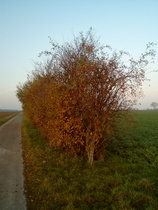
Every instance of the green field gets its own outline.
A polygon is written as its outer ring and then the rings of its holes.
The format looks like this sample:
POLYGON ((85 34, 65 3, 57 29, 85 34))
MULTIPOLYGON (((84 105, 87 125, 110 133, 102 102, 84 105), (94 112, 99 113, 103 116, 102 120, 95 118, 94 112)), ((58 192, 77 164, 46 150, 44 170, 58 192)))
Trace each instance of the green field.
POLYGON ((0 112, 0 126, 16 115, 18 112, 0 112))
POLYGON ((40 210, 59 209, 67 209, 71 210, 76 209, 97 209, 109 209, 116 210, 120 209, 124 210, 136 209, 140 210, 149 209, 154 210, 158 209, 158 111, 138 111, 134 113, 137 123, 128 135, 120 135, 120 140, 115 140, 106 150, 105 162, 95 162, 92 166, 88 165, 84 158, 80 158, 68 156, 62 151, 56 150, 50 147, 45 140, 41 136, 25 118, 23 120, 22 130, 23 136, 23 147, 25 163, 25 176, 26 180, 25 185, 28 205, 28 209, 40 210))

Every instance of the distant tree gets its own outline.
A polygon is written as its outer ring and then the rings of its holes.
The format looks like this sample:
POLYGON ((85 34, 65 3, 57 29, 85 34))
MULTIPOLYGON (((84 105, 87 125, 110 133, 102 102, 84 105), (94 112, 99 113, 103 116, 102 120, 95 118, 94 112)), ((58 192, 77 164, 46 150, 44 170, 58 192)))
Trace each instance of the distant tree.
POLYGON ((158 107, 158 103, 156 102, 152 102, 151 105, 152 108, 153 106, 153 109, 157 109, 158 107))

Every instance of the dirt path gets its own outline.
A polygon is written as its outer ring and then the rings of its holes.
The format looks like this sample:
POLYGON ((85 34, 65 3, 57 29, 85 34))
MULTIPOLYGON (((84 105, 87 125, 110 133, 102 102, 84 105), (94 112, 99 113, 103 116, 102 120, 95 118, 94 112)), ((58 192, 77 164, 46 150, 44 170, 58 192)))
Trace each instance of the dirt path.
POLYGON ((23 185, 24 181, 23 172, 23 162, 21 144, 21 131, 20 126, 22 117, 22 113, 20 113, 6 123, 1 126, 0 127, 0 210, 25 210, 26 208, 26 204, 25 197, 23 191, 23 185))

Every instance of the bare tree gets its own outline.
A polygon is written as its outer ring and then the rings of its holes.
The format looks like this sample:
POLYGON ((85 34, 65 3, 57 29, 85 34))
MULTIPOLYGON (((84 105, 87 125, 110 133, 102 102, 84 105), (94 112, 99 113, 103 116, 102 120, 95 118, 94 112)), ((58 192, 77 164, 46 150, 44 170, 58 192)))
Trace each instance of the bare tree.
POLYGON ((152 106, 154 110, 158 108, 158 103, 156 102, 152 102, 151 104, 151 108, 152 106))

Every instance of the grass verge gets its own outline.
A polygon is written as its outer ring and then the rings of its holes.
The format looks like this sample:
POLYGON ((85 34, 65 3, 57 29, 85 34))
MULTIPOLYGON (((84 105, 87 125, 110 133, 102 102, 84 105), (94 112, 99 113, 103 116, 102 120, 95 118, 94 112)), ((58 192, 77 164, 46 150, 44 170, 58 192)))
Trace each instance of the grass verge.
POLYGON ((71 157, 61 150, 56 150, 49 146, 47 142, 25 117, 23 120, 22 131, 23 152, 25 165, 25 185, 27 200, 28 210, 48 210, 53 209, 57 210, 90 209, 123 209, 121 210, 130 209, 158 209, 158 135, 158 131, 154 129, 158 124, 158 111, 156 114, 144 112, 140 112, 138 117, 141 126, 137 128, 131 139, 127 138, 126 141, 115 142, 115 146, 109 147, 106 152, 106 157, 104 162, 96 162, 91 166, 89 166, 84 158, 71 157))
POLYGON ((13 112, 13 113, 11 113, 9 112, 9 113, 4 113, 2 112, 2 113, 4 116, 1 117, 1 113, 0 113, 0 126, 12 118, 20 112, 13 112), (4 115, 4 114, 6 114, 4 115), (6 115, 6 116, 5 116, 6 115))

